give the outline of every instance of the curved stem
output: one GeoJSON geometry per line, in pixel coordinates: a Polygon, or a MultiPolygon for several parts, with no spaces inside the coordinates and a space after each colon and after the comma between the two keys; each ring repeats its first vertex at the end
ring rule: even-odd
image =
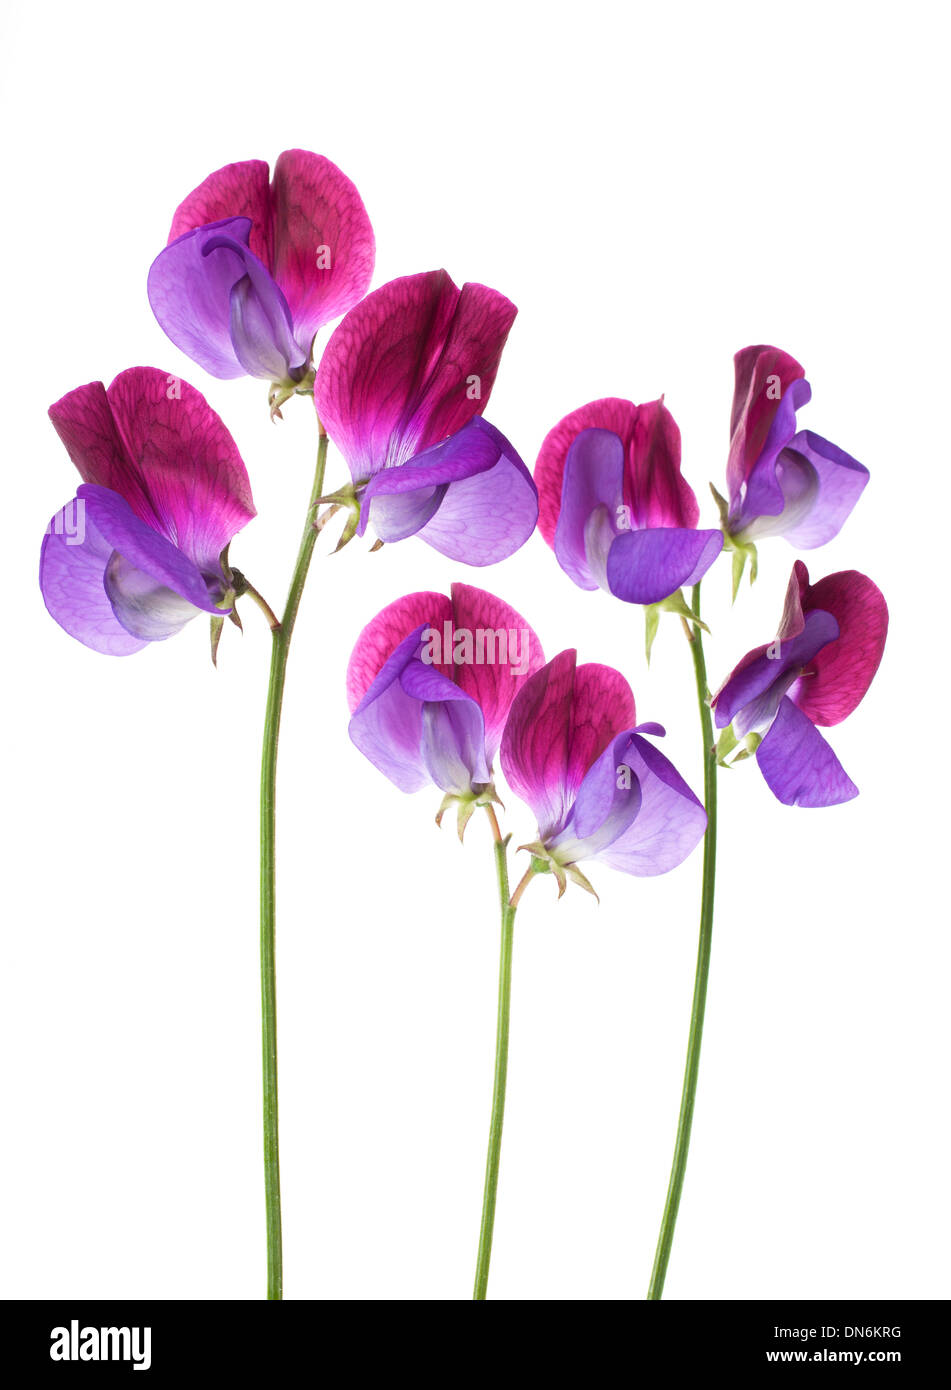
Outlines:
{"type": "MultiPolygon", "coordinates": [[[[703,742],[705,807],[708,819],[704,845],[699,943],[684,1082],[672,1168],[648,1295],[648,1300],[659,1300],[662,1296],[673,1239],[687,1162],[698,1077],[712,939],[716,861],[717,811],[716,788],[717,766],[701,629],[695,626],[688,634],[694,661],[703,742]]],[[[693,613],[700,618],[700,587],[698,583],[693,590],[693,613]]]]}
{"type": "Polygon", "coordinates": [[[500,836],[494,811],[488,807],[495,837],[494,845],[501,912],[501,940],[495,1065],[492,1108],[486,1166],[482,1214],[473,1300],[480,1302],[486,1299],[494,1226],[507,1075],[513,942],[516,907],[510,902],[507,856],[507,841],[500,836]]]}
{"type": "Polygon", "coordinates": [[[272,649],[262,752],[260,799],[260,933],[262,1017],[264,1156],[268,1267],[267,1296],[269,1300],[282,1299],[282,1251],[279,1158],[275,943],[275,814],[278,743],[287,661],[292,635],[317,535],[312,521],[315,504],[322,491],[328,440],[321,426],[314,482],[307,516],[282,620],[272,627],[272,649]]]}

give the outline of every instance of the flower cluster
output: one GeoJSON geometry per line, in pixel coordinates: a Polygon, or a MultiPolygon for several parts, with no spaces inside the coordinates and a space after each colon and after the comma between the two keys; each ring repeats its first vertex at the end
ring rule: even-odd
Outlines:
{"type": "MultiPolygon", "coordinates": [[[[778,636],[744,656],[714,695],[706,687],[699,585],[723,552],[732,555],[734,600],[747,564],[756,579],[759,541],[781,535],[796,548],[814,550],[838,534],[868,483],[867,468],[797,422],[812,393],[801,364],[775,346],[750,346],[737,353],[725,487],[717,525],[701,526],[698,499],[682,472],[680,430],[665,402],[603,397],[567,413],[545,436],[532,474],[507,436],[484,417],[517,310],[505,294],[477,282],[454,283],[444,268],[405,275],[370,292],[375,256],[374,232],[358,190],[342,171],[322,155],[290,149],[270,168],[259,159],[226,165],[183,199],[148,274],[148,297],[157,320],[173,344],[216,379],[248,376],[266,381],[272,420],[294,396],[312,400],[318,437],[316,478],[285,610],[280,617],[231,560],[231,545],[255,515],[248,475],[234,439],[200,392],[175,375],[145,366],[69,391],[49,409],[50,418],[82,480],[75,496],[49,523],[41,546],[40,587],[49,612],[70,635],[96,652],[123,657],[180,632],[199,613],[210,616],[213,658],[224,623],[246,596],[264,612],[273,636],[261,784],[262,1014],[269,1297],[281,1297],[274,960],[275,796],[278,735],[288,649],[318,535],[342,511],[338,549],[371,531],[376,547],[417,537],[456,563],[485,568],[515,554],[538,529],[575,585],[645,609],[648,658],[662,612],[679,615],[693,650],[704,739],[704,804],[657,745],[665,727],[638,719],[631,687],[617,668],[579,660],[571,645],[547,661],[533,627],[501,597],[457,581],[449,592],[417,591],[389,603],[362,629],[346,671],[350,737],[357,750],[403,793],[433,788],[443,796],[435,820],[455,809],[460,840],[477,808],[484,808],[494,836],[503,929],[496,1076],[476,1298],[485,1297],[501,1135],[513,915],[528,881],[543,873],[595,892],[581,866],[600,865],[640,878],[674,871],[705,840],[700,941],[708,943],[713,910],[717,768],[754,755],[768,787],[785,806],[820,807],[846,802],[858,792],[819,729],[842,722],[864,698],[883,655],[888,623],[885,600],[871,579],[851,569],[812,582],[801,559],[794,562],[778,636]],[[535,817],[525,877],[509,895],[507,849],[497,813],[496,760],[508,787],[535,817]],[[329,442],[350,474],[334,489],[323,485],[329,442]],[[339,318],[320,355],[317,337],[339,318]]],[[[678,1147],[689,1139],[709,953],[701,951],[678,1147]]],[[[669,1252],[676,1202],[668,1206],[661,1248],[669,1252]]]]}

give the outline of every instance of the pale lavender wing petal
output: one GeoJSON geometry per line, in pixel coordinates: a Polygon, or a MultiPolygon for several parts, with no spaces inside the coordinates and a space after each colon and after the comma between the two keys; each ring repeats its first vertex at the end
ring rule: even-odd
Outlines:
{"type": "Polygon", "coordinates": [[[421,749],[425,765],[433,782],[445,792],[466,794],[476,785],[485,785],[492,779],[486,757],[484,718],[477,702],[433,666],[414,659],[407,664],[400,677],[402,690],[423,704],[421,749]]]}
{"type": "Polygon", "coordinates": [[[723,534],[718,530],[697,530],[665,527],[633,531],[619,535],[611,545],[607,561],[607,579],[610,591],[617,597],[629,603],[650,604],[662,601],[684,586],[696,584],[717,558],[723,546],[723,534]]]}
{"type": "Polygon", "coordinates": [[[785,805],[816,807],[840,804],[858,795],[858,789],[847,775],[831,748],[806,715],[787,697],[782,701],[772,726],[757,749],[756,757],[761,771],[771,791],[785,805]]]}
{"type": "Polygon", "coordinates": [[[403,671],[419,649],[425,625],[421,625],[402,640],[384,663],[353,713],[349,726],[349,736],[356,747],[403,792],[415,792],[432,782],[422,753],[422,703],[404,690],[400,681],[403,671]]]}
{"type": "Polygon", "coordinates": [[[433,515],[417,533],[420,539],[450,558],[475,567],[484,567],[498,562],[515,553],[530,537],[536,525],[538,510],[537,492],[530,473],[509,441],[490,423],[478,415],[451,439],[465,435],[481,439],[480,451],[488,445],[494,452],[495,462],[490,468],[471,472],[449,483],[433,515]]]}
{"type": "Polygon", "coordinates": [[[371,478],[362,495],[359,535],[371,524],[378,537],[386,542],[394,542],[418,533],[434,515],[447,494],[448,485],[495,468],[499,458],[498,446],[489,434],[472,422],[452,437],[418,455],[410,462],[401,466],[388,468],[371,478]]]}
{"type": "Polygon", "coordinates": [[[42,545],[39,578],[44,601],[50,614],[65,631],[91,649],[104,654],[123,656],[140,650],[147,643],[131,635],[117,619],[104,588],[104,573],[114,548],[101,534],[87,515],[84,502],[78,500],[66,505],[51,521],[42,545]]]}
{"type": "Polygon", "coordinates": [[[645,738],[634,733],[617,761],[629,767],[640,788],[641,796],[640,808],[630,827],[597,853],[597,860],[623,872],[639,876],[652,876],[670,871],[684,861],[703,838],[707,821],[706,813],[701,803],[668,759],[645,738]]]}
{"type": "Polygon", "coordinates": [[[640,809],[642,798],[640,783],[625,766],[622,773],[623,756],[631,738],[631,730],[616,737],[589,769],[582,782],[563,827],[546,845],[549,849],[557,852],[561,862],[567,864],[598,856],[629,830],[640,809]]]}
{"type": "MultiPolygon", "coordinates": [[[[262,264],[246,251],[243,257],[245,274],[232,286],[230,298],[230,334],[235,353],[245,372],[255,378],[271,381],[286,379],[292,371],[299,372],[309,362],[309,339],[306,347],[295,340],[290,311],[283,293],[262,264]]],[[[215,243],[210,241],[205,248],[210,258],[214,255],[215,243]]]]}
{"type": "Polygon", "coordinates": [[[147,641],[165,640],[176,634],[202,610],[151,574],[136,567],[114,550],[106,567],[103,579],[106,594],[116,617],[123,627],[138,638],[147,641]]]}
{"type": "Polygon", "coordinates": [[[560,509],[554,537],[554,550],[560,566],[580,588],[590,590],[606,585],[607,556],[617,531],[624,501],[623,483],[625,460],[624,444],[614,431],[589,427],[580,432],[568,449],[564,464],[560,509]]]}
{"type": "MultiPolygon", "coordinates": [[[[835,445],[809,431],[800,431],[779,457],[780,482],[785,495],[787,488],[783,474],[787,454],[791,454],[802,470],[802,461],[810,469],[815,479],[810,508],[799,519],[789,518],[792,523],[781,531],[786,540],[795,547],[803,549],[817,548],[835,537],[853,510],[870,476],[867,468],[835,445]]],[[[788,502],[783,514],[789,511],[788,502]]]]}
{"type": "Polygon", "coordinates": [[[107,489],[83,483],[76,494],[84,503],[87,520],[129,565],[151,577],[160,586],[169,588],[198,609],[212,613],[227,611],[219,609],[206,579],[198,568],[181,550],[138,518],[123,498],[107,489]]]}

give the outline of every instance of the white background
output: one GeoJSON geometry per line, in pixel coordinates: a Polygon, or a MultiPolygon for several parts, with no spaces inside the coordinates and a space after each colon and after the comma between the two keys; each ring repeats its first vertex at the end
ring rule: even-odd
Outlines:
{"type": "MultiPolygon", "coordinates": [[[[7,1296],[255,1298],[264,1292],[257,952],[257,769],[269,636],[249,606],[244,640],[227,628],[215,673],[203,621],[127,660],[103,658],[74,643],[46,616],[34,577],[42,529],[77,481],[44,412],[67,389],[145,362],[199,385],[235,433],[252,478],[259,516],[233,546],[233,559],[277,605],[289,577],[311,474],[316,430],[309,402],[295,401],[273,428],[262,382],[215,382],[173,348],[150,315],[144,281],[178,202],[214,167],[300,145],[328,154],[359,184],[378,235],[377,283],[434,266],[499,287],[521,307],[487,414],[532,463],[545,431],[569,410],[601,394],[666,399],[684,433],[684,468],[714,525],[707,480],[723,485],[735,349],[772,341],[804,362],[815,394],[801,421],[868,464],[873,481],[838,540],[807,558],[813,576],[857,566],[886,592],[892,624],[883,666],[863,705],[829,738],[863,795],[838,810],[788,810],[772,799],[753,764],[722,776],[718,910],[695,1134],[666,1294],[674,1299],[948,1296],[947,523],[946,40],[943,6],[857,4],[417,4],[292,7],[98,4],[8,8],[4,22],[4,222],[5,650],[2,1243],[0,1291],[7,1296]]],[[[451,564],[419,542],[317,555],[291,658],[281,762],[279,988],[286,1295],[293,1298],[466,1299],[475,1259],[491,1085],[498,930],[489,829],[474,821],[465,847],[432,824],[438,795],[401,796],[349,745],[342,676],[359,627],[396,595],[462,578],[500,593],[533,623],[550,655],[567,646],[627,673],[642,717],[668,725],[667,753],[699,788],[700,746],[689,656],[676,621],[664,622],[648,676],[640,611],[573,588],[538,535],[515,558],[484,573],[451,564]]],[[[645,1294],[674,1138],[693,978],[700,852],[672,876],[648,882],[594,869],[601,906],[576,890],[557,905],[551,879],[533,883],[517,923],[509,1096],[490,1296],[511,1299],[639,1299],[645,1294]]],[[[780,539],[761,545],[762,579],[730,611],[727,561],[706,582],[711,683],[775,630],[794,552],[780,539]]],[[[507,796],[515,844],[532,836],[528,811],[507,796]]]]}

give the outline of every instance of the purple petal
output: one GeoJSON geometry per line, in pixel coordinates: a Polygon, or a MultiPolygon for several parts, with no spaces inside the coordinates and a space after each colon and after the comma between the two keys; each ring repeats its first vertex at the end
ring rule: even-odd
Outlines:
{"type": "Polygon", "coordinates": [[[614,739],[586,773],[570,810],[564,826],[546,845],[550,850],[556,851],[561,862],[567,864],[597,857],[629,829],[640,809],[642,798],[640,783],[636,777],[619,777],[619,768],[631,737],[629,730],[614,739]]]}
{"type": "Polygon", "coordinates": [[[384,664],[353,713],[349,725],[349,736],[357,748],[403,792],[416,792],[431,782],[422,752],[422,704],[403,689],[400,680],[403,671],[419,649],[425,625],[421,625],[402,640],[384,664]]]}
{"type": "Polygon", "coordinates": [[[731,504],[738,499],[743,485],[750,477],[757,462],[763,454],[781,402],[789,393],[795,382],[805,377],[804,368],[790,355],[775,347],[760,345],[739,350],[734,356],[735,386],[731,418],[731,441],[727,472],[731,504]]]}
{"type": "Polygon", "coordinates": [[[806,715],[787,698],[782,699],[777,716],[756,752],[758,764],[771,791],[783,804],[815,807],[839,804],[858,796],[858,789],[848,777],[831,748],[806,715]]]}
{"type": "Polygon", "coordinates": [[[104,573],[114,548],[102,535],[86,512],[84,502],[69,503],[52,520],[43,541],[40,563],[40,584],[47,610],[65,631],[91,649],[104,654],[123,656],[140,650],[147,643],[131,635],[118,621],[104,589],[104,573]]]}
{"type": "Polygon", "coordinates": [[[628,766],[640,787],[641,802],[639,811],[629,828],[596,854],[597,859],[615,869],[638,876],[653,876],[670,871],[686,859],[703,837],[708,822],[703,806],[669,760],[645,738],[634,732],[624,750],[619,750],[618,763],[628,766]]]}
{"type": "MultiPolygon", "coordinates": [[[[791,441],[787,449],[780,455],[778,469],[783,493],[787,495],[787,474],[809,472],[815,481],[811,490],[811,507],[798,519],[792,514],[780,533],[796,548],[811,549],[822,545],[835,537],[855,506],[869,479],[869,472],[863,465],[833,444],[809,431],[801,431],[791,441]]],[[[788,501],[780,520],[790,511],[788,501]]]]}
{"type": "Polygon", "coordinates": [[[199,569],[177,547],[138,518],[123,498],[107,489],[95,485],[83,484],[76,495],[84,501],[87,520],[126,562],[155,581],[157,587],[168,588],[199,610],[215,613],[226,611],[218,608],[215,595],[210,592],[208,582],[199,569]]]}
{"type": "Polygon", "coordinates": [[[213,376],[228,379],[248,373],[268,380],[283,376],[306,361],[307,354],[293,339],[291,315],[285,299],[262,262],[248,248],[251,225],[247,218],[231,218],[187,232],[163,250],[151,265],[148,280],[149,301],[157,320],[172,342],[213,376]]]}
{"type": "Polygon", "coordinates": [[[585,428],[577,435],[567,452],[564,464],[560,509],[554,536],[554,550],[560,566],[579,587],[588,590],[607,586],[606,569],[608,552],[616,536],[622,507],[625,454],[623,442],[615,432],[599,428],[585,428]]]}
{"type": "Polygon", "coordinates": [[[433,667],[418,660],[411,660],[400,677],[403,691],[422,702],[422,757],[432,781],[445,792],[465,794],[475,786],[487,784],[492,778],[486,759],[484,718],[478,704],[452,681],[433,667]]]}
{"type": "MultiPolygon", "coordinates": [[[[354,646],[348,666],[346,679],[348,706],[351,714],[355,711],[375,679],[396,648],[411,632],[431,628],[441,633],[446,622],[452,623],[453,605],[446,595],[432,591],[421,591],[401,597],[379,612],[362,630],[354,646]]],[[[452,668],[444,663],[440,668],[447,675],[452,668]]]]}
{"type": "Polygon", "coordinates": [[[696,530],[676,528],[656,528],[627,532],[617,537],[610,549],[607,565],[607,577],[610,590],[615,596],[631,603],[650,604],[662,601],[684,586],[697,583],[719,555],[723,545],[723,534],[718,530],[696,530]]]}
{"type": "Polygon", "coordinates": [[[449,484],[485,472],[494,467],[499,457],[497,446],[489,435],[471,422],[453,436],[419,455],[407,464],[387,468],[370,479],[363,493],[358,534],[363,534],[370,521],[379,538],[387,542],[397,541],[417,533],[429,521],[444,499],[449,484]]]}
{"type": "Polygon", "coordinates": [[[839,625],[829,612],[817,610],[807,614],[802,628],[796,636],[786,641],[776,640],[746,657],[717,693],[712,702],[718,729],[734,723],[738,737],[766,725],[773,716],[788,687],[822,648],[839,636],[839,625]]]}
{"type": "Polygon", "coordinates": [[[535,527],[538,513],[538,497],[531,474],[509,441],[485,419],[478,415],[460,433],[470,432],[490,441],[495,453],[495,463],[490,467],[464,476],[450,483],[433,517],[418,532],[419,538],[450,558],[475,567],[482,567],[496,563],[515,553],[530,537],[535,527]]]}
{"type": "Polygon", "coordinates": [[[731,494],[730,524],[733,534],[742,532],[756,518],[766,515],[778,515],[784,507],[783,492],[777,474],[777,460],[796,432],[796,412],[811,399],[811,387],[803,378],[791,382],[776,406],[762,450],[747,477],[744,491],[731,494]]]}

